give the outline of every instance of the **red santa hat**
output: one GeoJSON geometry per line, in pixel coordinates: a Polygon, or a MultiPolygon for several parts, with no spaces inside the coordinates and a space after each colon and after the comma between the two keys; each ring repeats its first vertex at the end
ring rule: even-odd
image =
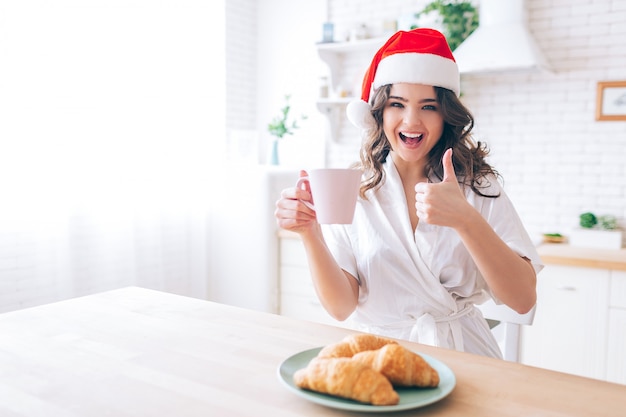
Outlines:
{"type": "Polygon", "coordinates": [[[364,77],[361,99],[350,102],[347,107],[347,117],[356,126],[362,129],[370,129],[375,127],[375,121],[371,113],[371,107],[369,103],[370,94],[376,89],[384,85],[398,83],[410,83],[430,85],[441,87],[451,90],[458,96],[460,92],[460,77],[458,68],[449,46],[443,34],[433,29],[420,28],[409,31],[400,31],[394,34],[376,53],[364,77]]]}

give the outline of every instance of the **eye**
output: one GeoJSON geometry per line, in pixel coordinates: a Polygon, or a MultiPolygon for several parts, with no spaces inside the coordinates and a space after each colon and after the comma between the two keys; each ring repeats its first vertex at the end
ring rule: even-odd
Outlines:
{"type": "Polygon", "coordinates": [[[421,108],[424,110],[428,110],[437,111],[438,109],[436,105],[426,105],[421,108]]]}
{"type": "Polygon", "coordinates": [[[389,107],[404,108],[404,104],[400,102],[394,101],[390,101],[388,104],[389,107]]]}

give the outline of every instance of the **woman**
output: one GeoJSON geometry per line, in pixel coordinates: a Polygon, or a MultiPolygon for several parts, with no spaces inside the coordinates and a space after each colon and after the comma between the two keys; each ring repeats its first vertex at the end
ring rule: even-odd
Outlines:
{"type": "Polygon", "coordinates": [[[444,36],[431,28],[397,32],[376,54],[365,76],[361,100],[348,106],[348,119],[366,131],[359,166],[364,172],[354,220],[351,225],[331,225],[320,227],[313,211],[302,202],[311,200],[310,190],[291,188],[283,191],[275,212],[279,227],[299,233],[306,251],[315,288],[324,307],[335,319],[344,320],[349,317],[363,331],[499,358],[501,354],[488,325],[475,305],[491,297],[521,313],[528,312],[536,303],[536,274],[543,266],[512,204],[498,183],[498,173],[486,162],[487,150],[482,144],[472,142],[473,117],[458,99],[460,79],[457,66],[444,36]]]}

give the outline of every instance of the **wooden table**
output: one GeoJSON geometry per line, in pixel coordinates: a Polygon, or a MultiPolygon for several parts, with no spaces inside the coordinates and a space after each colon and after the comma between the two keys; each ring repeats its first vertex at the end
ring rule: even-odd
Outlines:
{"type": "MultiPolygon", "coordinates": [[[[352,331],[145,289],[130,287],[0,315],[0,416],[56,417],[195,416],[350,416],[359,414],[329,408],[309,402],[288,390],[278,379],[277,369],[283,360],[298,352],[337,341],[352,331]]],[[[452,369],[458,381],[449,397],[429,406],[393,414],[419,416],[623,416],[626,409],[626,386],[604,382],[402,341],[405,346],[441,360],[452,369]]]]}

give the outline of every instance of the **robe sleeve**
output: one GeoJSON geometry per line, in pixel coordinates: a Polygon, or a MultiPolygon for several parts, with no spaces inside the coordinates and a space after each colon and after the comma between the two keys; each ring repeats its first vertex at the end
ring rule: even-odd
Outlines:
{"type": "Polygon", "coordinates": [[[327,246],[338,264],[342,269],[355,277],[360,282],[360,278],[358,273],[357,264],[352,247],[348,231],[348,226],[340,225],[322,225],[322,229],[327,246]]]}
{"type": "MultiPolygon", "coordinates": [[[[489,203],[487,211],[483,209],[482,213],[495,232],[503,241],[508,246],[520,256],[529,259],[537,275],[543,269],[544,265],[538,253],[536,248],[524,226],[511,200],[494,178],[492,182],[495,186],[496,191],[500,193],[500,197],[493,199],[484,199],[482,200],[489,203]]],[[[493,293],[490,289],[486,289],[497,304],[503,304],[493,293]]]]}
{"type": "Polygon", "coordinates": [[[544,266],[536,249],[511,201],[502,188],[500,196],[493,201],[493,208],[487,216],[487,220],[498,235],[511,249],[519,255],[529,259],[536,273],[540,272],[544,266]]]}

